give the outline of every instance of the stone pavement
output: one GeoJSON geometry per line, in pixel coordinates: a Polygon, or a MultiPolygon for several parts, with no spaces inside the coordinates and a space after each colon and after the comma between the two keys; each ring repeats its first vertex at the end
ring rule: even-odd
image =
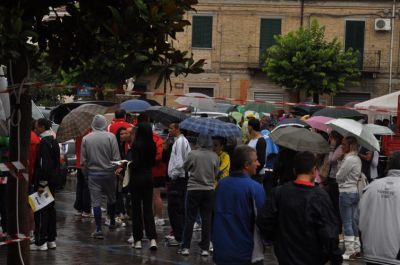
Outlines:
{"type": "MultiPolygon", "coordinates": [[[[177,253],[178,247],[168,247],[164,241],[164,236],[168,234],[169,230],[169,226],[157,227],[159,249],[156,251],[149,251],[149,241],[143,241],[143,250],[135,250],[125,241],[129,238],[131,229],[129,225],[125,228],[118,228],[112,231],[104,226],[105,240],[91,239],[89,234],[95,230],[94,218],[83,218],[74,216],[73,204],[75,196],[74,189],[74,179],[70,178],[66,189],[56,194],[57,220],[58,237],[57,238],[57,249],[44,252],[31,252],[31,264],[34,265],[44,264],[49,265],[74,265],[105,264],[109,265],[124,264],[152,264],[156,265],[169,264],[183,265],[196,264],[213,264],[211,256],[205,258],[200,256],[200,251],[196,243],[199,239],[200,233],[195,231],[191,252],[189,257],[183,257],[177,253]]],[[[272,248],[267,248],[265,256],[265,260],[264,264],[271,265],[276,265],[277,263],[272,253],[272,248]]],[[[6,264],[5,251],[5,247],[0,247],[0,264],[6,264]]],[[[364,264],[363,262],[351,262],[350,265],[357,265],[364,264]]]]}

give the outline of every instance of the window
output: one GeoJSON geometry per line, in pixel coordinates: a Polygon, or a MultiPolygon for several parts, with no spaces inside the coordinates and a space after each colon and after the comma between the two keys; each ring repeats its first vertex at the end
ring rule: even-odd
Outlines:
{"type": "Polygon", "coordinates": [[[371,95],[368,93],[337,93],[333,98],[333,105],[336,106],[343,106],[349,103],[360,102],[362,102],[370,99],[371,95]]]}
{"type": "Polygon", "coordinates": [[[347,22],[346,20],[345,39],[345,48],[346,50],[350,48],[354,50],[359,52],[359,56],[357,64],[358,69],[363,69],[363,63],[364,45],[365,23],[365,21],[354,21],[348,20],[347,22]]]}
{"type": "Polygon", "coordinates": [[[261,19],[260,28],[260,43],[259,48],[260,64],[263,64],[265,58],[265,54],[266,50],[275,44],[275,41],[274,36],[276,35],[280,35],[281,33],[281,19],[261,19]]]}
{"type": "Polygon", "coordinates": [[[210,97],[214,97],[214,90],[213,88],[205,87],[189,87],[189,93],[199,93],[204,94],[210,97]]]}
{"type": "Polygon", "coordinates": [[[261,92],[254,92],[254,100],[264,100],[270,102],[283,102],[284,96],[282,93],[261,92]]]}
{"type": "Polygon", "coordinates": [[[193,16],[192,27],[192,47],[197,48],[212,48],[212,27],[213,17],[211,16],[193,16]]]}

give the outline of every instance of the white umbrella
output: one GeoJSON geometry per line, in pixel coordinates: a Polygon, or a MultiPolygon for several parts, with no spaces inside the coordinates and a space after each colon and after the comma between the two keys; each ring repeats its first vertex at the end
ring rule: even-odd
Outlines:
{"type": "Polygon", "coordinates": [[[373,134],[376,135],[394,135],[394,132],[389,128],[384,126],[373,124],[367,124],[363,126],[366,127],[364,128],[373,134]]]}
{"type": "Polygon", "coordinates": [[[207,110],[214,111],[216,108],[216,104],[213,99],[208,96],[204,94],[198,93],[188,93],[181,97],[179,97],[174,101],[179,104],[196,108],[203,110],[207,110]]]}
{"type": "Polygon", "coordinates": [[[380,151],[380,146],[378,141],[373,134],[360,123],[356,121],[349,119],[337,119],[327,122],[326,124],[343,136],[352,136],[356,137],[359,144],[367,149],[372,151],[377,150],[375,151],[380,151]]]}

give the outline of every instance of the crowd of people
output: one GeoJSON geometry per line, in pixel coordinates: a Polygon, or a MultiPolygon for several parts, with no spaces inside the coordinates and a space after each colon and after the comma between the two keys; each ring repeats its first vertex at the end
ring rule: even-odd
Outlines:
{"type": "MultiPolygon", "coordinates": [[[[107,216],[105,222],[110,230],[125,225],[130,219],[132,235],[129,241],[134,249],[142,249],[143,237],[149,239],[148,249],[155,251],[158,247],[156,225],[164,225],[163,210],[160,188],[166,187],[167,210],[171,231],[165,238],[170,248],[177,247],[177,252],[184,256],[190,255],[193,231],[195,227],[201,226],[200,256],[209,256],[212,251],[214,262],[219,265],[238,265],[263,264],[265,246],[272,245],[279,264],[342,264],[343,260],[354,260],[364,257],[368,264],[400,264],[400,220],[399,216],[400,196],[400,152],[396,152],[389,158],[386,177],[380,178],[377,172],[378,151],[373,152],[361,147],[355,137],[350,136],[344,137],[335,131],[328,134],[320,131],[330,144],[330,153],[322,155],[316,155],[308,151],[300,152],[276,145],[268,135],[277,123],[269,117],[260,120],[250,115],[242,122],[243,136],[237,139],[228,139],[195,134],[195,141],[189,141],[176,121],[168,125],[168,136],[164,139],[154,131],[149,118],[144,113],[139,116],[135,125],[126,121],[125,110],[117,110],[110,125],[104,116],[96,115],[85,135],[76,139],[77,167],[76,198],[74,206],[76,214],[84,218],[95,218],[96,229],[89,235],[96,239],[104,239],[103,205],[107,216]],[[359,184],[365,178],[371,183],[367,187],[359,184]],[[342,239],[345,246],[339,246],[342,239]]],[[[54,194],[57,176],[60,171],[60,150],[51,128],[51,123],[44,119],[36,120],[31,143],[31,160],[32,192],[42,193],[47,186],[54,194]]],[[[34,214],[34,240],[30,250],[45,250],[56,247],[56,211],[54,202],[34,214]]],[[[6,214],[1,210],[2,229],[6,232],[6,214]]],[[[5,192],[0,177],[0,197],[4,201],[5,192]]],[[[0,201],[0,209],[4,208],[4,202],[0,201]]]]}

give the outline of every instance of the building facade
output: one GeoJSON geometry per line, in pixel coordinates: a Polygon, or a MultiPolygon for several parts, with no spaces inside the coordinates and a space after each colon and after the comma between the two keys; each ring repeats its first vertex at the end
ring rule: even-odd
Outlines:
{"type": "MultiPolygon", "coordinates": [[[[343,105],[350,102],[361,101],[386,94],[400,89],[399,79],[400,63],[399,57],[400,27],[399,19],[400,3],[395,10],[395,16],[392,20],[393,0],[372,0],[368,1],[346,0],[319,1],[303,0],[199,0],[199,4],[195,7],[197,11],[186,14],[187,18],[192,24],[173,41],[175,47],[193,52],[195,59],[206,59],[205,72],[197,75],[190,75],[186,78],[180,77],[172,79],[172,90],[167,92],[174,94],[182,94],[190,92],[200,92],[214,97],[243,99],[257,99],[278,102],[298,102],[298,94],[290,90],[278,86],[268,80],[260,65],[265,50],[274,44],[274,35],[287,33],[297,29],[302,25],[307,28],[314,18],[324,27],[326,39],[338,38],[345,48],[352,48],[361,52],[358,64],[362,72],[359,87],[350,87],[333,97],[322,95],[320,104],[343,105]],[[390,69],[392,69],[392,74],[390,79],[390,69]]],[[[148,78],[145,82],[147,91],[154,91],[154,78],[148,78]]],[[[167,97],[168,105],[173,105],[175,97],[167,97]]],[[[303,94],[299,101],[310,101],[303,94]]],[[[162,102],[160,95],[154,98],[162,102]]],[[[155,92],[162,92],[162,87],[155,92]]]]}

